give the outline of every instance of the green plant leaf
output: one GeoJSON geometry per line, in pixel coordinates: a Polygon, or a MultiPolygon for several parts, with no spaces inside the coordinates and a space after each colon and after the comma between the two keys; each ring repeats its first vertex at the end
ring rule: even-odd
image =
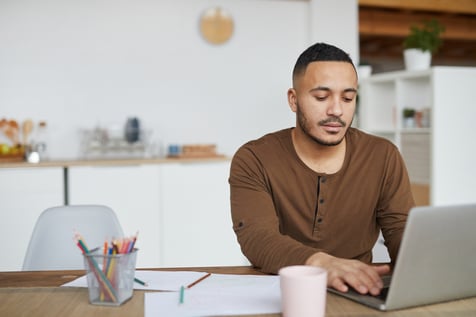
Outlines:
{"type": "Polygon", "coordinates": [[[445,32],[445,27],[436,20],[432,19],[433,20],[423,22],[422,26],[411,25],[410,29],[410,33],[404,40],[403,44],[405,48],[415,48],[420,49],[424,51],[429,51],[433,54],[436,53],[442,44],[441,33],[445,32]]]}

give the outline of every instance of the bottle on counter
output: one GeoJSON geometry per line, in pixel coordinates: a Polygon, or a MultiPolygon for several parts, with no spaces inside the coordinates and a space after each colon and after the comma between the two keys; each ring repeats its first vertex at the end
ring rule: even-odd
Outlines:
{"type": "Polygon", "coordinates": [[[134,117],[131,117],[127,119],[125,127],[125,138],[128,143],[133,143],[139,141],[140,137],[140,122],[138,118],[134,117]]]}
{"type": "Polygon", "coordinates": [[[32,148],[33,152],[36,152],[40,161],[44,160],[48,158],[48,131],[47,122],[45,121],[39,121],[35,131],[34,132],[34,137],[32,141],[32,148]]]}

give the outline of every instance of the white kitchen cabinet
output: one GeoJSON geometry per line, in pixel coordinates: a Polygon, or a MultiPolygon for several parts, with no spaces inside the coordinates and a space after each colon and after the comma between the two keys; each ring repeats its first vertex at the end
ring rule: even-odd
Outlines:
{"type": "Polygon", "coordinates": [[[422,204],[438,205],[476,202],[474,191],[476,187],[476,171],[474,164],[476,157],[476,149],[473,145],[475,134],[473,126],[476,115],[476,108],[473,101],[474,90],[476,86],[476,67],[434,67],[428,70],[418,71],[399,71],[374,75],[360,82],[359,127],[365,131],[385,137],[393,141],[399,148],[406,163],[417,200],[422,204]],[[403,113],[404,108],[411,108],[423,113],[423,126],[408,127],[404,124],[403,113]]]}
{"type": "Polygon", "coordinates": [[[134,234],[138,229],[139,235],[137,245],[140,250],[138,256],[137,267],[200,266],[225,265],[242,265],[248,263],[241,252],[232,228],[229,200],[228,174],[230,161],[226,160],[217,162],[187,162],[179,161],[170,163],[116,166],[73,166],[69,168],[69,204],[103,204],[112,208],[117,214],[125,234],[134,234]]]}
{"type": "Polygon", "coordinates": [[[228,178],[230,161],[225,159],[214,161],[198,160],[194,161],[176,160],[133,164],[129,162],[119,165],[115,162],[74,162],[65,165],[60,161],[57,166],[38,166],[34,168],[0,168],[0,188],[2,203],[0,227],[0,236],[4,242],[0,248],[3,255],[0,259],[0,270],[20,270],[34,224],[42,211],[53,206],[63,205],[66,200],[70,205],[87,204],[101,204],[111,207],[117,214],[125,235],[132,235],[139,231],[137,246],[140,250],[137,261],[137,267],[243,265],[250,264],[242,254],[233,231],[230,211],[228,178]],[[67,190],[65,195],[65,182],[67,190]]]}
{"type": "Polygon", "coordinates": [[[137,267],[158,267],[161,263],[159,250],[160,242],[160,170],[159,165],[145,165],[105,166],[73,166],[69,168],[69,204],[99,204],[106,205],[113,209],[116,213],[126,236],[132,235],[139,231],[138,241],[136,245],[139,249],[137,260],[137,267]]]}
{"type": "Polygon", "coordinates": [[[211,266],[244,265],[250,264],[242,254],[232,227],[228,178],[230,165],[229,161],[215,163],[178,163],[162,165],[162,215],[161,246],[162,264],[167,267],[172,266],[211,266]]]}
{"type": "Polygon", "coordinates": [[[33,229],[37,219],[43,210],[53,206],[58,206],[63,204],[63,169],[60,167],[48,167],[42,168],[32,167],[30,168],[4,168],[0,169],[0,195],[1,199],[0,220],[0,255],[0,271],[12,271],[21,270],[24,258],[33,229]]]}

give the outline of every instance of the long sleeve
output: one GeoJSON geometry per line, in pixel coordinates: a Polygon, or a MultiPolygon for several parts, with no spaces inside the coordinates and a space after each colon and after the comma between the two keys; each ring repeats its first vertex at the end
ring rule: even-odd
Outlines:
{"type": "Polygon", "coordinates": [[[265,172],[259,165],[257,160],[244,159],[254,156],[244,148],[234,156],[231,167],[230,180],[231,203],[233,226],[243,252],[252,264],[269,273],[276,273],[282,267],[295,264],[303,264],[307,258],[318,250],[305,245],[286,235],[281,234],[279,228],[279,222],[269,189],[263,181],[266,177],[265,172]]]}
{"type": "Polygon", "coordinates": [[[386,246],[393,264],[396,261],[409,209],[415,205],[411,189],[410,182],[403,159],[398,151],[389,152],[389,158],[386,160],[387,164],[383,178],[383,188],[377,209],[377,220],[383,234],[386,246]]]}

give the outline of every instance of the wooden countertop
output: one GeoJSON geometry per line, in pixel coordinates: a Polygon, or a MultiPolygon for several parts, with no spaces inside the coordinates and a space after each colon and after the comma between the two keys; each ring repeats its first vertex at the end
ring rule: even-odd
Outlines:
{"type": "Polygon", "coordinates": [[[47,160],[37,163],[29,163],[24,161],[16,162],[0,162],[0,168],[27,168],[56,167],[90,166],[130,166],[134,165],[157,164],[184,163],[219,162],[229,161],[231,159],[226,156],[217,156],[215,157],[193,157],[187,158],[183,157],[177,158],[171,157],[163,158],[138,158],[116,159],[105,158],[103,159],[86,159],[56,160],[47,160]]]}

